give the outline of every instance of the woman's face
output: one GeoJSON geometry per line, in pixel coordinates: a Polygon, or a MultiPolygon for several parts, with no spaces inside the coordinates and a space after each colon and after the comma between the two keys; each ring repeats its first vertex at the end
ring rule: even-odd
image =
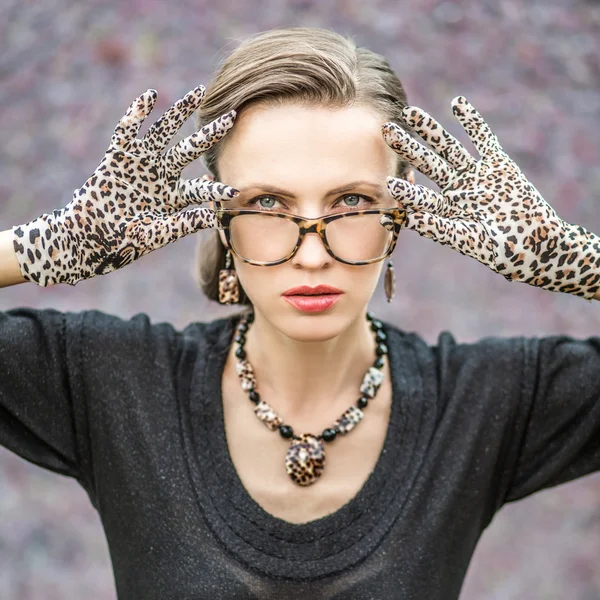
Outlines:
{"type": "MultiPolygon", "coordinates": [[[[372,208],[388,208],[398,206],[386,189],[386,176],[394,175],[397,156],[385,143],[381,135],[382,120],[372,111],[358,106],[336,109],[288,104],[274,107],[259,105],[251,106],[239,116],[222,149],[218,162],[219,179],[241,191],[240,197],[223,203],[224,208],[244,208],[256,210],[289,212],[309,219],[335,213],[372,208]],[[347,187],[346,191],[330,194],[330,190],[347,187]]],[[[361,266],[352,266],[337,261],[328,254],[317,234],[308,234],[294,257],[283,264],[266,267],[250,265],[234,257],[234,263],[240,280],[257,313],[286,335],[299,341],[323,341],[338,335],[364,313],[375,288],[384,262],[361,266]],[[289,288],[304,286],[328,285],[343,292],[336,304],[322,312],[305,312],[287,302],[283,295],[289,288]]]]}

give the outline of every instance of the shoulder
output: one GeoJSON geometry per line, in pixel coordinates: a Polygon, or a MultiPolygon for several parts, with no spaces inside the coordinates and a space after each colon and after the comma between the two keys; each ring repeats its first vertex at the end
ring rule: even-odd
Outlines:
{"type": "Polygon", "coordinates": [[[142,345],[152,342],[173,343],[202,343],[213,344],[233,330],[236,320],[240,317],[236,315],[209,321],[196,321],[188,323],[183,328],[179,328],[168,322],[154,320],[148,313],[138,313],[129,317],[125,317],[96,310],[86,310],[76,313],[64,313],[67,327],[76,330],[82,339],[92,340],[105,346],[121,347],[128,343],[142,345]]]}
{"type": "Polygon", "coordinates": [[[486,336],[474,341],[460,341],[452,332],[445,330],[438,333],[434,343],[427,342],[418,332],[404,330],[396,325],[386,324],[391,352],[399,347],[409,351],[416,362],[424,369],[430,368],[437,373],[438,377],[458,377],[461,373],[483,377],[487,374],[501,375],[508,378],[522,372],[526,363],[532,361],[538,352],[540,339],[521,336],[510,337],[494,336],[486,336]]]}
{"type": "MultiPolygon", "coordinates": [[[[82,326],[86,335],[92,334],[101,336],[106,339],[115,338],[120,338],[124,335],[131,335],[141,339],[148,336],[152,337],[175,338],[179,337],[217,339],[226,331],[231,330],[239,316],[235,315],[210,321],[197,321],[191,322],[181,329],[168,322],[155,320],[146,313],[138,313],[128,317],[107,313],[96,309],[77,312],[61,313],[68,325],[72,327],[82,326]]],[[[51,313],[61,314],[55,311],[51,313]]]]}
{"type": "Polygon", "coordinates": [[[158,322],[145,312],[126,317],[95,310],[87,310],[75,313],[64,313],[67,330],[66,342],[67,356],[74,369],[94,377],[95,382],[102,378],[118,378],[125,374],[139,373],[150,379],[175,372],[183,363],[193,365],[198,356],[206,356],[219,352],[220,346],[225,346],[234,328],[235,317],[228,317],[206,322],[196,321],[179,328],[168,322],[158,322]]]}

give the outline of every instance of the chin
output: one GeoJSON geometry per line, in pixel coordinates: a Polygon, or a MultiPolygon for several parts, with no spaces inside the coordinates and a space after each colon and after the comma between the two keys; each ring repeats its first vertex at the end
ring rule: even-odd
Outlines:
{"type": "Polygon", "coordinates": [[[292,339],[299,342],[324,342],[335,338],[345,331],[357,317],[360,312],[360,308],[356,308],[352,311],[338,304],[327,311],[316,313],[304,313],[287,305],[277,310],[273,310],[263,313],[270,324],[283,334],[292,339]]]}

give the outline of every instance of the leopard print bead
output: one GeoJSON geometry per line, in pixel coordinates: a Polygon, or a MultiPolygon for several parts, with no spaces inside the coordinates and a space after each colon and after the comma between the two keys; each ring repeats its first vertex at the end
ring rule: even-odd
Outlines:
{"type": "Polygon", "coordinates": [[[360,389],[362,395],[370,398],[374,398],[384,378],[383,374],[380,370],[373,367],[370,367],[363,379],[360,389]]]}
{"type": "Polygon", "coordinates": [[[351,406],[340,416],[333,426],[338,431],[343,434],[350,432],[362,419],[364,415],[363,411],[355,406],[351,406]]]}
{"type": "Polygon", "coordinates": [[[252,367],[247,359],[238,359],[236,363],[236,371],[241,381],[241,386],[244,391],[249,391],[255,389],[257,384],[256,378],[252,367]]]}
{"type": "Polygon", "coordinates": [[[269,404],[262,400],[254,407],[255,415],[272,431],[276,431],[283,423],[282,419],[277,414],[269,404]]]}
{"type": "Polygon", "coordinates": [[[322,473],[325,463],[325,452],[323,443],[315,436],[311,434],[304,434],[297,439],[293,441],[290,446],[286,455],[285,465],[287,473],[294,482],[299,485],[304,486],[310,485],[316,481],[322,473]]]}

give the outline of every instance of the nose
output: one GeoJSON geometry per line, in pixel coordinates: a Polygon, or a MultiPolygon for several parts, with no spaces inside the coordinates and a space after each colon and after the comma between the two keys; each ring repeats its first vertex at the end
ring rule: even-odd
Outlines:
{"type": "Polygon", "coordinates": [[[322,268],[331,264],[334,259],[329,255],[318,233],[307,233],[304,238],[297,252],[291,261],[294,267],[310,269],[314,270],[322,268]]]}

